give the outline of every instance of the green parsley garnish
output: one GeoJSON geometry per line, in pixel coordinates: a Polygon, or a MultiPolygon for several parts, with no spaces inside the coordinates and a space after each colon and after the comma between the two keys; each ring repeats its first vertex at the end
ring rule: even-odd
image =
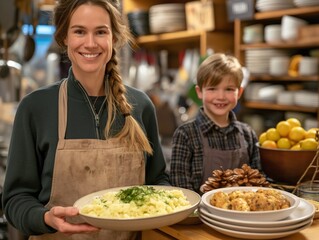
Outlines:
{"type": "Polygon", "coordinates": [[[135,202],[135,204],[139,206],[143,205],[148,197],[156,192],[155,187],[145,186],[136,187],[138,186],[120,190],[120,192],[116,194],[116,197],[120,199],[122,202],[126,203],[135,202]]]}

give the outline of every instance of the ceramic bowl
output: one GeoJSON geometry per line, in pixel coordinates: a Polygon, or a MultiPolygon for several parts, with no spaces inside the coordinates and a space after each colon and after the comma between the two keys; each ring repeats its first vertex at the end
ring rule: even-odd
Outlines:
{"type": "Polygon", "coordinates": [[[300,201],[299,197],[296,196],[288,192],[276,189],[275,190],[280,192],[290,203],[290,207],[285,209],[264,211],[241,211],[224,209],[216,207],[210,204],[210,200],[215,193],[222,191],[226,193],[230,193],[237,190],[242,191],[256,191],[259,189],[272,189],[274,188],[254,187],[229,187],[225,188],[215,189],[211,191],[205,193],[202,197],[202,201],[204,208],[211,213],[222,217],[240,220],[255,221],[275,221],[279,220],[284,219],[290,215],[298,206],[300,201]]]}
{"type": "MultiPolygon", "coordinates": [[[[296,184],[311,163],[316,154],[316,150],[295,150],[277,149],[273,149],[261,147],[257,144],[260,154],[262,168],[265,174],[276,182],[285,184],[290,185],[296,185],[296,184]]],[[[313,169],[310,169],[303,180],[310,180],[313,175],[313,169]]]]}
{"type": "MultiPolygon", "coordinates": [[[[161,186],[151,186],[158,190],[181,190],[188,200],[190,202],[190,206],[186,208],[172,213],[148,217],[128,218],[117,218],[97,217],[91,216],[87,214],[80,214],[81,218],[86,222],[92,225],[100,228],[118,231],[137,231],[153,229],[161,227],[178,223],[184,220],[193,214],[197,208],[200,202],[201,198],[196,192],[187,189],[170,186],[161,186]]],[[[119,191],[123,189],[130,188],[128,187],[123,187],[121,188],[113,188],[89,194],[77,200],[74,204],[74,206],[80,209],[85,205],[90,203],[94,197],[103,195],[107,192],[114,191],[119,191]]]]}

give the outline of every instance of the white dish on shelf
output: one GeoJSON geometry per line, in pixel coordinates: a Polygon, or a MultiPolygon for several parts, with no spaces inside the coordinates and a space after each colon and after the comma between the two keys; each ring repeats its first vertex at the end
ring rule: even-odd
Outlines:
{"type": "Polygon", "coordinates": [[[294,0],[294,2],[295,6],[300,7],[310,6],[314,6],[319,5],[319,0],[294,0]]]}
{"type": "Polygon", "coordinates": [[[256,4],[256,8],[257,10],[262,12],[265,11],[273,11],[277,10],[293,8],[294,7],[294,3],[293,0],[280,0],[282,1],[274,0],[257,0],[256,4]]]}
{"type": "Polygon", "coordinates": [[[294,105],[294,91],[284,91],[280,93],[277,97],[277,103],[283,105],[294,105]]]}
{"type": "Polygon", "coordinates": [[[307,21],[304,20],[300,18],[293,16],[286,15],[282,17],[281,22],[282,29],[281,34],[281,38],[286,41],[289,41],[296,40],[298,36],[299,30],[302,26],[304,26],[308,24],[307,21]]]}
{"type": "Polygon", "coordinates": [[[273,24],[265,26],[264,30],[264,34],[265,42],[269,43],[273,43],[280,42],[282,41],[281,34],[281,24],[273,24]]]}

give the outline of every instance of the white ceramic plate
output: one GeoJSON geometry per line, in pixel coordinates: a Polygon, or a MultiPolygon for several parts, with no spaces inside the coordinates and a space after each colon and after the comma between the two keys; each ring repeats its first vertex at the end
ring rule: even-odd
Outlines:
{"type": "Polygon", "coordinates": [[[225,223],[221,221],[216,220],[212,218],[210,218],[203,214],[200,214],[200,219],[205,221],[216,226],[231,230],[238,231],[254,233],[270,233],[283,232],[293,230],[309,224],[312,220],[312,218],[309,218],[304,221],[295,224],[284,226],[267,228],[269,227],[249,227],[236,225],[228,223],[225,223]]]}
{"type": "MultiPolygon", "coordinates": [[[[80,214],[81,218],[86,222],[94,226],[105,229],[120,231],[138,231],[152,229],[174,224],[179,222],[185,219],[197,209],[201,199],[199,195],[195,192],[187,189],[170,186],[163,186],[157,185],[153,187],[157,190],[161,189],[166,190],[181,190],[187,198],[191,205],[187,208],[173,213],[151,217],[137,218],[124,219],[114,218],[109,218],[95,217],[83,214],[80,214]]],[[[81,198],[77,200],[74,204],[74,206],[80,209],[83,206],[91,202],[95,196],[100,196],[107,192],[114,191],[119,191],[133,186],[128,186],[126,187],[113,188],[92,193],[81,198]]]]}
{"type": "Polygon", "coordinates": [[[285,226],[296,224],[299,222],[305,221],[308,219],[313,218],[313,217],[315,213],[315,209],[314,205],[310,203],[303,199],[300,199],[300,202],[298,206],[292,214],[291,214],[285,219],[278,221],[268,221],[264,222],[254,221],[244,220],[246,219],[239,220],[228,218],[223,217],[209,213],[203,205],[201,203],[199,210],[199,216],[204,215],[216,220],[231,224],[236,225],[251,227],[261,227],[265,228],[267,227],[269,228],[285,226]]]}
{"type": "Polygon", "coordinates": [[[206,225],[223,234],[237,238],[246,239],[274,239],[283,237],[299,232],[304,229],[309,227],[312,224],[313,220],[312,220],[306,225],[299,228],[293,230],[275,233],[258,233],[246,232],[231,230],[213,225],[206,221],[202,219],[202,222],[206,225]]]}
{"type": "Polygon", "coordinates": [[[230,218],[240,220],[260,221],[273,221],[283,219],[287,217],[299,206],[300,198],[288,192],[277,189],[261,187],[230,187],[228,188],[223,188],[215,189],[211,191],[205,193],[202,197],[202,202],[210,213],[221,216],[226,218],[230,218]],[[286,198],[290,203],[290,207],[283,209],[278,210],[258,211],[248,211],[250,212],[242,211],[230,210],[216,207],[210,204],[210,200],[213,195],[218,192],[230,193],[236,191],[252,191],[256,192],[258,190],[273,190],[278,192],[286,198]]]}

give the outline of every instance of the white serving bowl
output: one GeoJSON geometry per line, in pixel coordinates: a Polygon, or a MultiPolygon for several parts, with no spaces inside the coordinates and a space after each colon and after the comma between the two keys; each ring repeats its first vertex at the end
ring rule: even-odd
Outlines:
{"type": "Polygon", "coordinates": [[[286,15],[282,17],[281,26],[282,26],[281,33],[281,38],[286,41],[293,41],[297,39],[298,35],[299,28],[308,24],[307,21],[303,20],[303,19],[292,16],[290,16],[286,15]]]}
{"type": "Polygon", "coordinates": [[[281,24],[272,24],[274,25],[269,25],[265,26],[264,31],[264,37],[266,42],[269,43],[275,43],[282,42],[281,33],[282,29],[281,28],[281,24]]]}
{"type": "Polygon", "coordinates": [[[210,204],[210,200],[213,195],[217,192],[224,191],[222,192],[229,193],[239,190],[240,191],[256,191],[259,189],[272,189],[274,188],[256,187],[231,187],[225,188],[215,189],[211,191],[205,193],[202,197],[202,206],[204,206],[206,210],[213,214],[226,218],[236,219],[239,220],[256,221],[260,222],[267,221],[275,221],[284,219],[288,217],[298,206],[300,201],[299,197],[296,196],[288,192],[277,189],[274,190],[278,191],[287,198],[290,203],[290,206],[291,207],[279,210],[261,211],[248,211],[250,212],[232,210],[224,209],[216,207],[210,204]]]}
{"type": "MultiPolygon", "coordinates": [[[[80,213],[80,217],[86,222],[94,226],[104,229],[119,231],[139,231],[153,229],[175,224],[180,222],[191,216],[197,208],[200,203],[201,199],[200,195],[195,192],[188,189],[180,188],[172,186],[163,186],[157,185],[155,186],[149,185],[157,190],[181,190],[186,197],[190,203],[189,207],[171,213],[160,215],[147,217],[127,218],[118,218],[100,217],[96,217],[86,214],[80,213]]],[[[92,193],[85,196],[79,199],[75,202],[73,206],[80,209],[87,204],[91,203],[94,197],[101,196],[106,193],[115,191],[116,192],[133,186],[128,186],[126,187],[121,187],[108,189],[92,193]]]]}

